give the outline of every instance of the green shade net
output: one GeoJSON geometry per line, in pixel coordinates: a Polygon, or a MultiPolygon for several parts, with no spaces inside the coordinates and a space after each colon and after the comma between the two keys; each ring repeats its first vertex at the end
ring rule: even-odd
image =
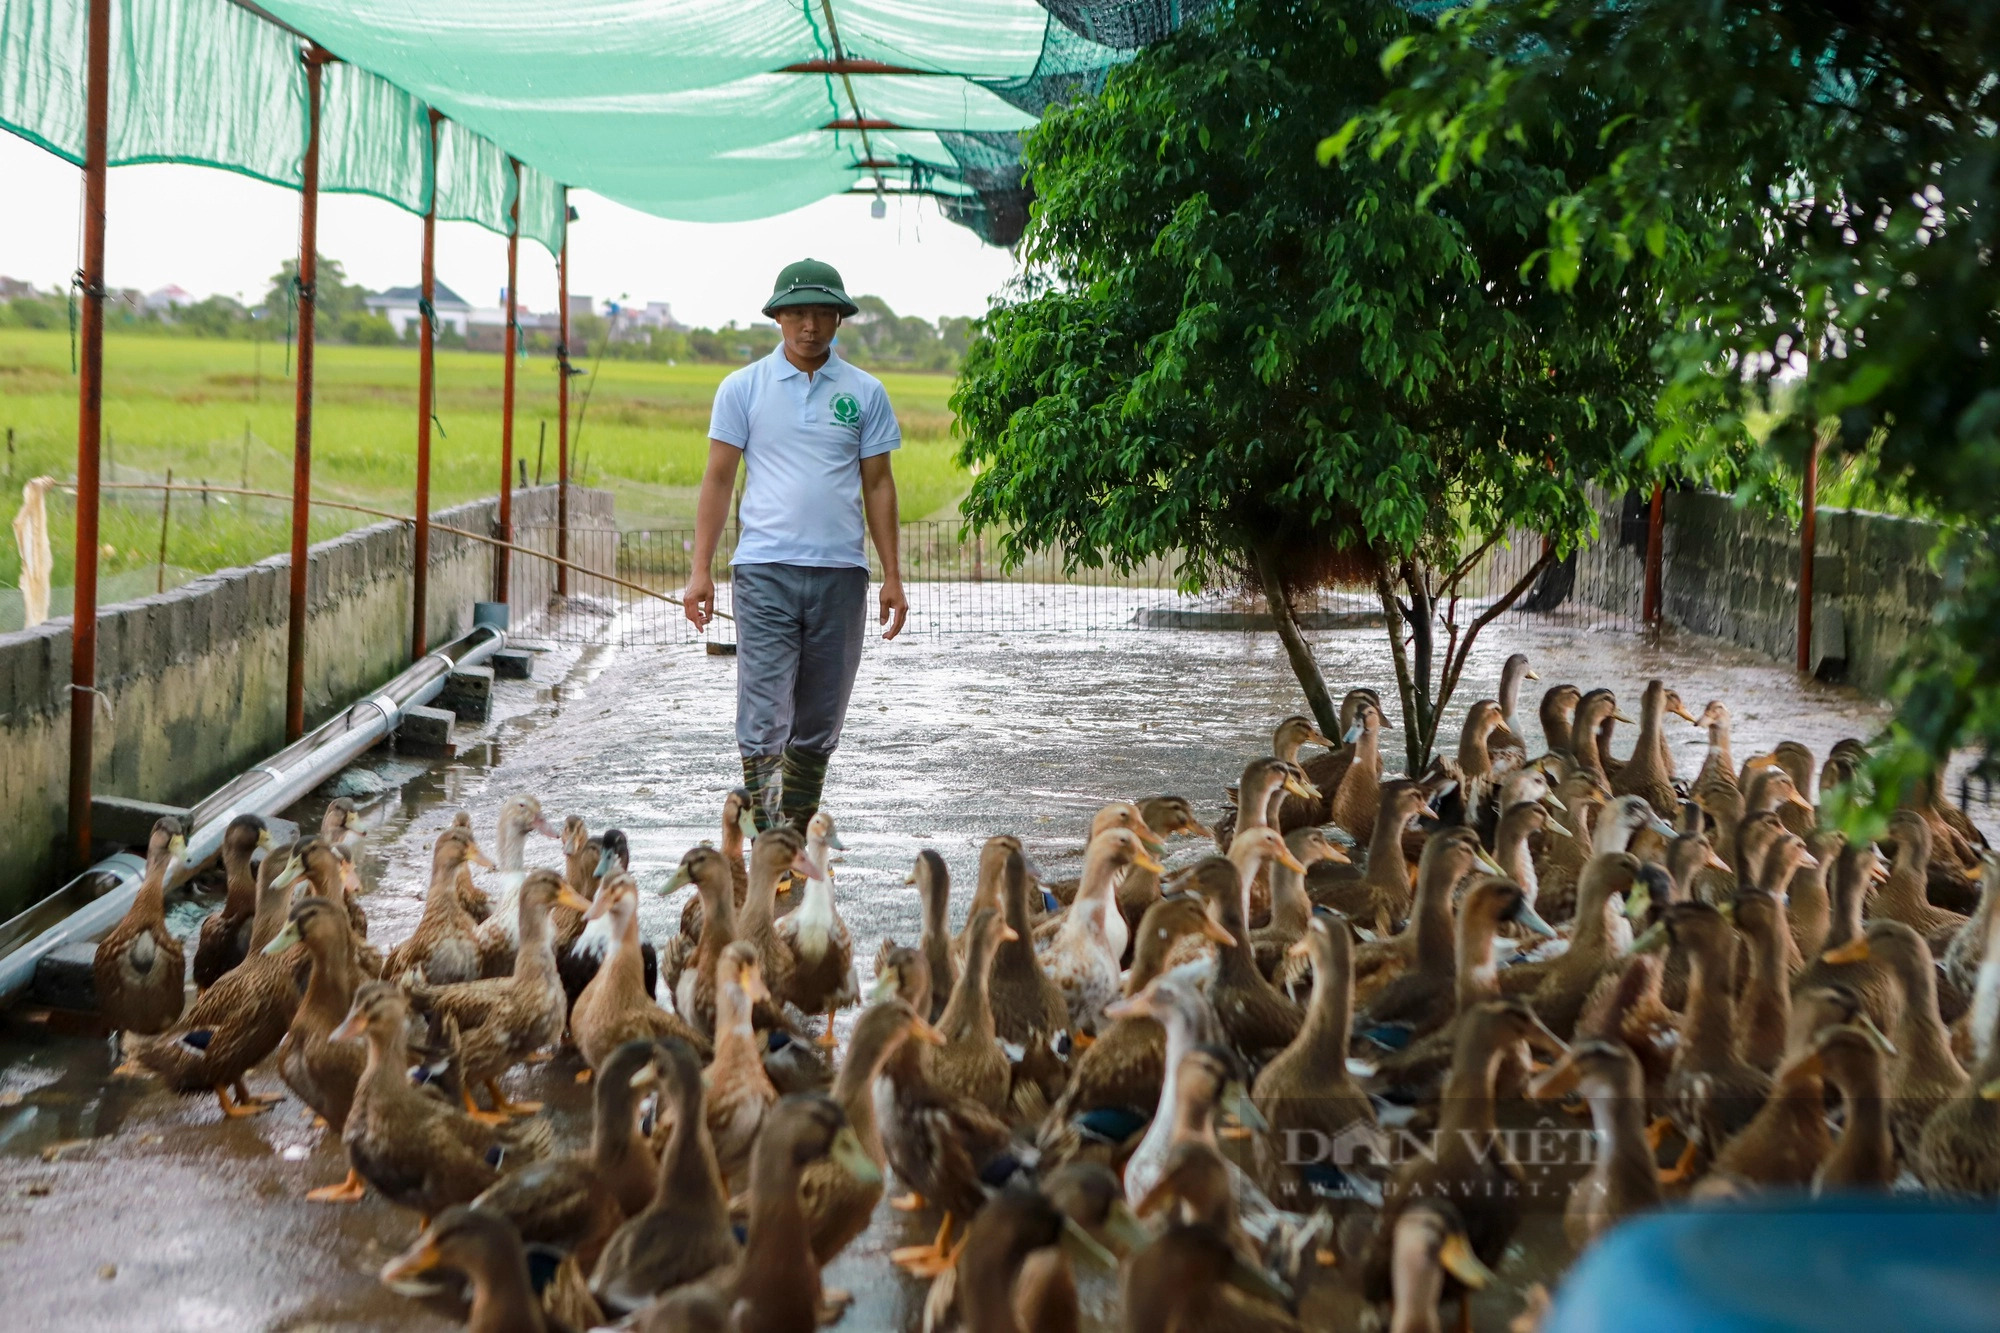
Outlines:
{"type": "MultiPolygon", "coordinates": [[[[1214,3],[1208,0],[873,0],[468,0],[423,4],[403,0],[112,0],[111,163],[194,161],[297,187],[308,133],[302,42],[308,37],[340,59],[323,72],[321,188],[374,195],[419,213],[435,199],[437,215],[507,232],[518,160],[521,234],[557,250],[564,233],[564,186],[581,187],[660,217],[723,222],[784,212],[830,194],[891,188],[937,193],[947,214],[1001,245],[1018,237],[1030,197],[1018,167],[1021,136],[1051,104],[1094,93],[1131,47],[1161,35],[1214,3]],[[837,71],[825,66],[837,56],[893,68],[837,71]],[[434,149],[427,119],[442,112],[434,149]]],[[[0,0],[0,124],[77,163],[83,148],[86,0],[0,0]]]]}

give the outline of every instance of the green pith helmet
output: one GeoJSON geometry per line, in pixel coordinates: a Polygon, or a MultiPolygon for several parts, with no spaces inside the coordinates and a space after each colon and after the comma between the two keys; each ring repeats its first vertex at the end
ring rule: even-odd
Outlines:
{"type": "Polygon", "coordinates": [[[779,308],[811,305],[833,306],[843,317],[858,314],[858,308],[845,292],[840,274],[833,266],[813,259],[805,259],[786,266],[777,277],[773,294],[762,310],[763,315],[772,316],[779,308]]]}

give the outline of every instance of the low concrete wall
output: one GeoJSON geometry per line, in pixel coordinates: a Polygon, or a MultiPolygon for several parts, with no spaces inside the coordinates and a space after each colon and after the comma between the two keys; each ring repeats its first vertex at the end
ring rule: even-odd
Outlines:
{"type": "MultiPolygon", "coordinates": [[[[1887,688],[1908,645],[1927,627],[1944,592],[1944,580],[1928,558],[1941,535],[1938,524],[1861,511],[1819,510],[1814,569],[1814,660],[1819,674],[1879,695],[1887,688]]],[[[1728,496],[1693,492],[1665,496],[1661,612],[1676,627],[1743,646],[1789,663],[1796,658],[1799,554],[1799,531],[1790,523],[1735,506],[1728,496]]],[[[1603,513],[1603,537],[1593,550],[1600,581],[1578,591],[1594,602],[1636,615],[1643,586],[1643,529],[1634,544],[1615,500],[1603,513]]]]}
{"type": "MultiPolygon", "coordinates": [[[[289,555],[202,577],[161,595],[99,609],[94,784],[96,793],[188,805],[283,744],[289,555]]],[[[66,817],[72,624],[67,617],[0,636],[0,919],[11,915],[57,887],[66,817]]],[[[306,718],[313,726],[401,671],[409,659],[413,534],[406,524],[385,521],[310,548],[306,718]]],[[[470,630],[473,602],[491,598],[494,547],[433,530],[429,558],[428,639],[440,645],[470,630]]],[[[515,621],[541,610],[553,586],[553,565],[516,555],[511,572],[515,621]]],[[[482,534],[495,532],[496,501],[488,499],[439,512],[436,521],[482,534]]],[[[572,524],[608,527],[613,512],[609,493],[571,488],[572,524]]],[[[553,485],[515,493],[516,524],[554,523],[556,494],[553,485]]]]}

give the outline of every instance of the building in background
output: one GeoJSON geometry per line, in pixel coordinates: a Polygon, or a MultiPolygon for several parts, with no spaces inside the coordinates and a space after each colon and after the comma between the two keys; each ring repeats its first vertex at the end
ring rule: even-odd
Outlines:
{"type": "Polygon", "coordinates": [[[171,284],[144,295],[142,304],[145,310],[169,319],[178,310],[197,303],[197,298],[178,285],[171,284]]]}
{"type": "MultiPolygon", "coordinates": [[[[400,337],[409,337],[413,326],[422,316],[420,301],[421,293],[419,287],[395,287],[367,297],[365,303],[368,310],[387,319],[400,337]]],[[[435,285],[435,298],[433,303],[439,330],[449,328],[463,338],[468,336],[473,310],[469,303],[441,282],[435,285]]]]}

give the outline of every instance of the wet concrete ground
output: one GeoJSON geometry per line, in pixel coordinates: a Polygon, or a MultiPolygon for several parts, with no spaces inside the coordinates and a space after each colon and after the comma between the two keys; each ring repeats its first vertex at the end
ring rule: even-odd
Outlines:
{"type": "MultiPolygon", "coordinates": [[[[341,1176],[342,1156],[291,1100],[256,1120],[224,1122],[209,1098],[171,1096],[146,1081],[111,1079],[105,1044],[18,1012],[0,1033],[0,1303],[6,1327],[29,1329],[424,1329],[452,1327],[448,1306],[421,1307],[378,1286],[375,1271],[415,1235],[415,1218],[374,1198],[347,1209],[304,1203],[303,1191],[341,1176]]],[[[849,846],[836,880],[864,978],[883,934],[913,941],[920,914],[902,878],[919,847],[936,847],[961,877],[961,911],[978,843],[994,832],[1019,832],[1051,874],[1073,873],[1089,813],[1106,798],[1180,791],[1209,819],[1243,761],[1267,749],[1270,724],[1300,702],[1271,636],[1127,630],[1090,637],[1053,634],[944,637],[870,646],[825,798],[849,846]]],[[[714,834],[722,793],[739,779],[733,744],[734,661],[678,649],[555,650],[541,656],[533,683],[499,683],[494,722],[462,732],[463,756],[443,766],[375,756],[344,776],[374,820],[362,863],[373,939],[396,941],[419,917],[429,845],[459,807],[469,809],[490,850],[492,820],[504,795],[533,791],[555,820],[570,812],[629,833],[641,886],[663,885],[686,847],[714,834]]],[[[1544,679],[1609,685],[1634,701],[1645,678],[1662,675],[1695,707],[1716,696],[1732,705],[1738,755],[1793,737],[1822,754],[1837,737],[1872,733],[1884,710],[1846,691],[1799,683],[1783,668],[1715,644],[1513,622],[1489,629],[1445,733],[1454,736],[1463,705],[1491,692],[1508,651],[1528,651],[1544,679]]],[[[843,1328],[914,1329],[923,1292],[889,1268],[884,1254],[929,1228],[888,1209],[825,1276],[860,1297],[843,1328]]],[[[1525,1281],[1552,1277],[1563,1261],[1555,1217],[1535,1218],[1503,1271],[1507,1288],[1480,1302],[1480,1327],[1503,1328],[1525,1281]]],[[[1314,636],[1334,690],[1365,682],[1395,697],[1381,633],[1357,629],[1314,636]]],[[[509,1093],[546,1100],[566,1141],[582,1144],[588,1107],[569,1056],[512,1076],[509,1093]]],[[[673,927],[681,901],[647,897],[642,928],[655,938],[673,927]]],[[[1670,732],[1685,773],[1699,764],[1702,734],[1688,726],[1670,732]]],[[[530,864],[558,864],[556,843],[540,838],[529,845],[530,864]]],[[[1086,1284],[1086,1302],[1106,1309],[1109,1280],[1086,1284]]],[[[258,1091],[283,1090],[268,1064],[250,1078],[258,1091]]],[[[292,813],[315,823],[324,796],[292,813]]]]}

